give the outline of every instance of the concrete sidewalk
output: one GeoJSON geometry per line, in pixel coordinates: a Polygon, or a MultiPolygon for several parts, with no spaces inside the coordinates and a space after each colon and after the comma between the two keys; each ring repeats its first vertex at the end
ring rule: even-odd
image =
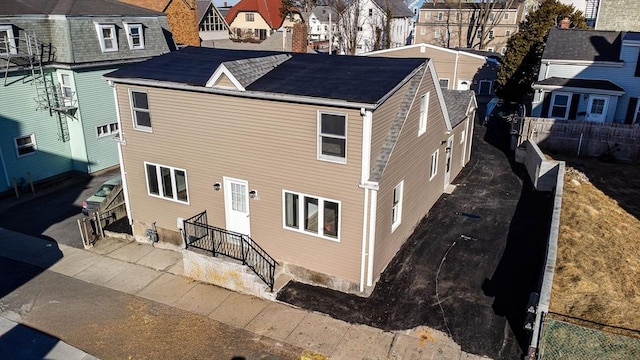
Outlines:
{"type": "Polygon", "coordinates": [[[306,311],[287,304],[260,299],[189,279],[183,276],[182,253],[155,248],[148,244],[110,238],[99,241],[96,247],[89,250],[77,249],[4,229],[0,229],[0,256],[27,263],[93,284],[120,291],[207,317],[216,321],[282,342],[297,346],[334,359],[478,359],[482,357],[463,352],[458,345],[441,332],[425,327],[419,327],[408,331],[387,332],[368,326],[350,324],[319,313],[306,311]]]}

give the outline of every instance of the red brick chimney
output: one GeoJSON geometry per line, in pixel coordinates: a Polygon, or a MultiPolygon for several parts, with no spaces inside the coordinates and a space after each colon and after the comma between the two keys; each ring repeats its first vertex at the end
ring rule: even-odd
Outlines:
{"type": "Polygon", "coordinates": [[[305,24],[301,23],[294,23],[292,30],[292,52],[305,53],[307,52],[307,28],[305,24]]]}
{"type": "Polygon", "coordinates": [[[565,16],[560,22],[560,28],[563,29],[569,29],[571,21],[570,21],[569,17],[567,17],[565,16]]]}

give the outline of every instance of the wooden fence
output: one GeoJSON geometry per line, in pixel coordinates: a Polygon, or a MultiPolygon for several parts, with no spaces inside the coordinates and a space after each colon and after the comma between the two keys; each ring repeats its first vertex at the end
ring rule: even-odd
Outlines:
{"type": "Polygon", "coordinates": [[[587,156],[606,157],[614,160],[626,162],[638,162],[640,158],[640,126],[614,123],[599,123],[570,120],[561,120],[526,117],[514,125],[514,132],[519,134],[518,145],[527,140],[534,142],[545,151],[577,156],[587,156]]]}

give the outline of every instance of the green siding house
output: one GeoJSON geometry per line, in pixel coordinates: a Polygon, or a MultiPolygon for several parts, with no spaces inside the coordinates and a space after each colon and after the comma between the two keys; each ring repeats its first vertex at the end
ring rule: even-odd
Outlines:
{"type": "Polygon", "coordinates": [[[119,134],[113,88],[102,76],[124,64],[144,60],[173,50],[175,46],[164,14],[111,0],[3,0],[0,9],[0,193],[10,190],[14,185],[31,179],[37,181],[74,170],[91,174],[119,164],[117,146],[119,134]]]}

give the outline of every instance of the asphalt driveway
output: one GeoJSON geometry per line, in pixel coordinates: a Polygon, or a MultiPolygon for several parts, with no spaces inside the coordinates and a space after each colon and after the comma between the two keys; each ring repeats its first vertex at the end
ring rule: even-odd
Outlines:
{"type": "Polygon", "coordinates": [[[553,199],[549,193],[535,192],[521,165],[514,164],[508,146],[508,127],[496,120],[486,128],[476,124],[472,159],[454,182],[458,186],[453,194],[442,196],[385,270],[369,299],[295,282],[290,283],[278,293],[277,299],[311,310],[319,311],[349,322],[366,324],[386,330],[410,329],[421,324],[447,332],[465,351],[498,359],[520,359],[528,346],[528,334],[523,328],[526,308],[531,292],[536,291],[549,229],[553,199]]]}
{"type": "Polygon", "coordinates": [[[12,197],[0,201],[0,227],[64,244],[78,248],[84,248],[76,220],[85,216],[81,214],[82,202],[94,193],[104,181],[118,174],[119,169],[114,169],[106,172],[91,176],[81,173],[73,173],[59,182],[48,184],[41,184],[36,186],[36,194],[23,194],[19,200],[12,197]]]}

